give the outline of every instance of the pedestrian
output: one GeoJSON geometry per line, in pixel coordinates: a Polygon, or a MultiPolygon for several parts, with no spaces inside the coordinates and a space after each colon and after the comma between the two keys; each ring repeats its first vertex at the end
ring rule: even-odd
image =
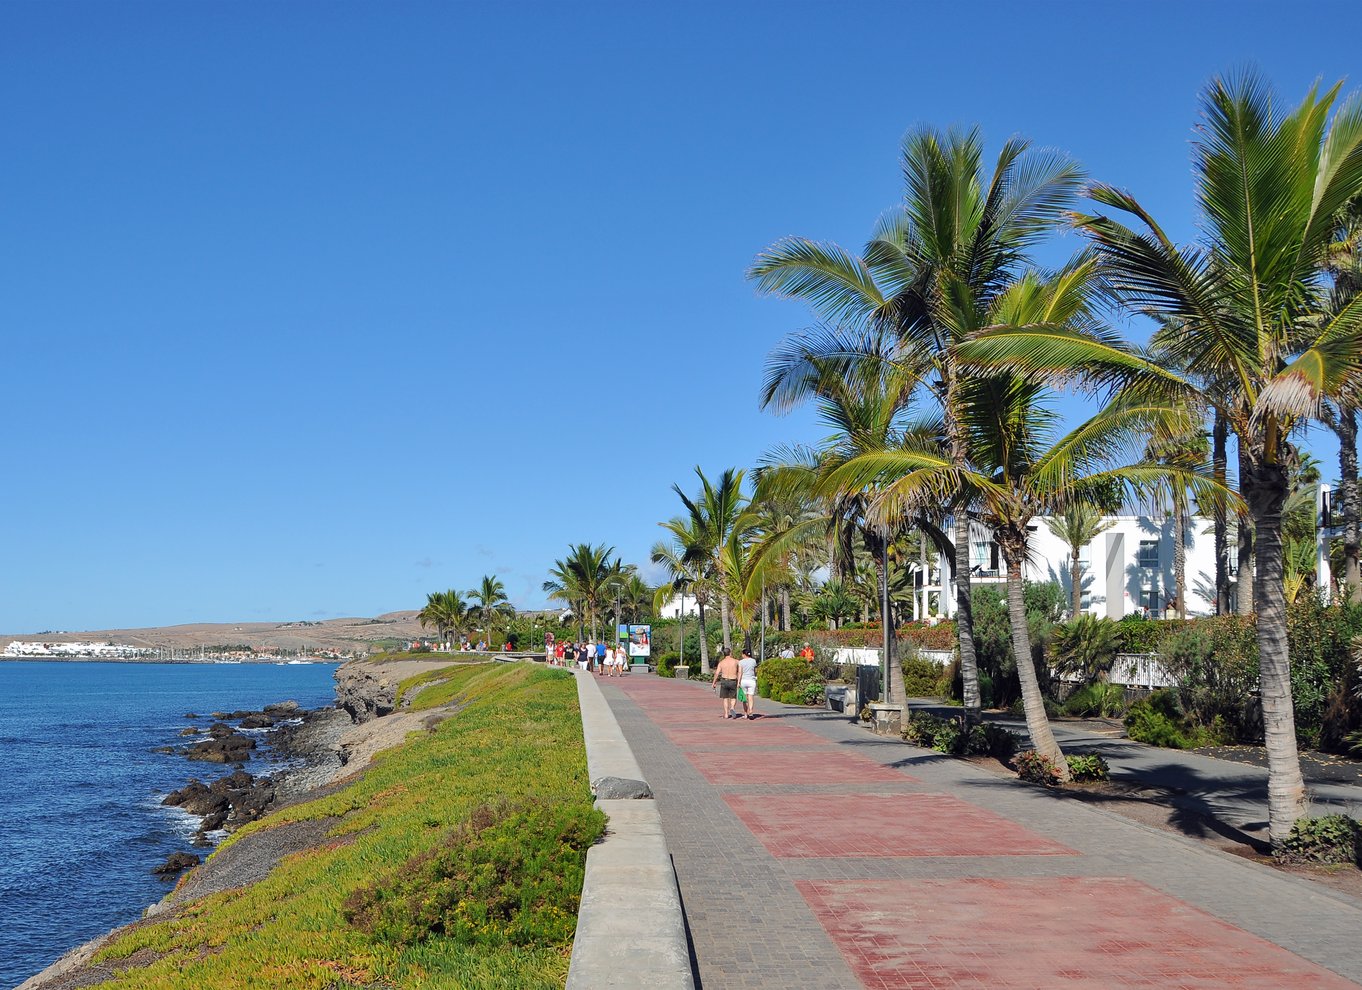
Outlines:
{"type": "Polygon", "coordinates": [[[787,644],[782,650],[779,655],[782,659],[793,659],[795,655],[793,648],[787,644]]]}
{"type": "Polygon", "coordinates": [[[712,682],[712,688],[717,687],[719,697],[723,705],[724,719],[729,719],[735,717],[734,707],[736,700],[738,681],[740,670],[738,662],[733,656],[731,647],[727,643],[723,647],[723,656],[716,668],[712,682]]]}
{"type": "Polygon", "coordinates": [[[598,641],[595,645],[596,660],[598,665],[606,674],[610,673],[605,668],[605,663],[606,647],[604,641],[598,641]]]}
{"type": "Polygon", "coordinates": [[[756,670],[757,662],[749,650],[744,649],[739,664],[739,691],[747,720],[756,719],[755,700],[757,689],[756,670]]]}

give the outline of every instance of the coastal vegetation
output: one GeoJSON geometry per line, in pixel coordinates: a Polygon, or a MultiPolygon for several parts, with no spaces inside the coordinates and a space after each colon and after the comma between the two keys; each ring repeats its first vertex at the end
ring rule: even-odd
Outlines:
{"type": "Polygon", "coordinates": [[[562,672],[522,665],[456,665],[400,686],[413,705],[454,715],[378,757],[366,772],[338,791],[278,811],[232,835],[214,855],[294,823],[311,822],[326,828],[323,843],[285,858],[260,883],[193,900],[168,918],[132,926],[100,951],[101,961],[129,967],[99,986],[135,988],[372,987],[562,987],[587,849],[603,833],[604,817],[592,808],[574,680],[562,672]]]}

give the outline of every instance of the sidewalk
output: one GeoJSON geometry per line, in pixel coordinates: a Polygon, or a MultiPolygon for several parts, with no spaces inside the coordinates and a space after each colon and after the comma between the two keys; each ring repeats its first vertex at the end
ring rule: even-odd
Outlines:
{"type": "Polygon", "coordinates": [[[877,739],[839,714],[759,702],[762,720],[725,722],[707,685],[635,675],[600,684],[655,794],[681,891],[700,986],[720,988],[1092,988],[1356,988],[1362,981],[1362,902],[1103,812],[892,740],[877,739]]]}
{"type": "MultiPolygon", "coordinates": [[[[1122,729],[1105,726],[1095,719],[1051,722],[1056,739],[1066,752],[1098,753],[1109,762],[1112,778],[1170,790],[1172,804],[1209,816],[1266,843],[1267,838],[1268,778],[1266,768],[1186,751],[1159,748],[1126,739],[1122,729]]],[[[1357,816],[1362,813],[1362,785],[1312,779],[1307,769],[1306,779],[1313,814],[1343,813],[1357,816]]],[[[943,717],[959,717],[961,708],[947,706],[934,699],[911,698],[910,708],[943,717]]],[[[1009,727],[1026,738],[1025,721],[1018,717],[986,713],[984,719],[1009,727]]]]}

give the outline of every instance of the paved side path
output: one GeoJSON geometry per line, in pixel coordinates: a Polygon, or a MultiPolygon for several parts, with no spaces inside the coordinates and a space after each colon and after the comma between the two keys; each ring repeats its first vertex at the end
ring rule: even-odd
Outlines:
{"type": "Polygon", "coordinates": [[[1049,988],[1315,988],[1337,990],[1362,986],[1362,902],[1104,812],[895,741],[876,738],[840,715],[761,702],[766,718],[725,722],[708,686],[640,674],[601,684],[658,802],[680,887],[700,983],[705,988],[1049,988]]]}

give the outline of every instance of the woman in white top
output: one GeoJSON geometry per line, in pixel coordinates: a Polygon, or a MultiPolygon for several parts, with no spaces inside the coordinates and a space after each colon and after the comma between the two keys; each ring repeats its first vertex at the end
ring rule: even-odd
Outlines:
{"type": "Polygon", "coordinates": [[[616,649],[612,646],[607,646],[604,658],[604,664],[607,676],[613,676],[616,659],[616,649]]]}
{"type": "Polygon", "coordinates": [[[743,649],[739,664],[739,686],[745,696],[744,707],[746,718],[750,720],[756,718],[755,705],[755,699],[757,691],[756,668],[758,663],[753,657],[749,650],[743,649]]]}

